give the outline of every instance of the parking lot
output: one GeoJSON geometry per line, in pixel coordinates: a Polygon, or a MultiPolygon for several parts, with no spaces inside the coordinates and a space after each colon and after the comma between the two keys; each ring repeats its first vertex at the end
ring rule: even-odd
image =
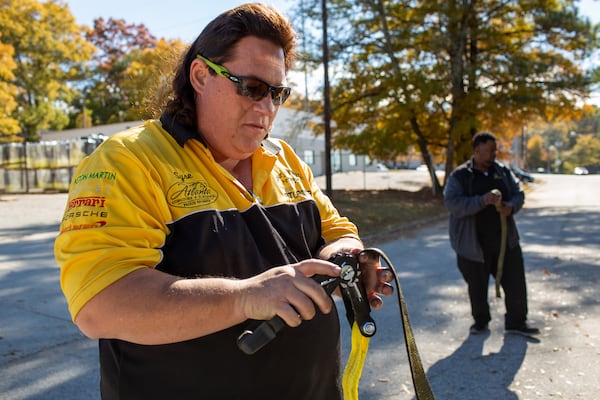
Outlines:
{"type": "MultiPolygon", "coordinates": [[[[454,255],[448,244],[446,221],[442,220],[417,228],[407,228],[396,240],[376,244],[390,257],[399,273],[415,337],[428,378],[438,399],[600,399],[600,302],[597,289],[600,281],[600,201],[600,175],[536,175],[536,183],[527,192],[526,208],[517,216],[525,255],[530,302],[530,319],[543,330],[538,340],[503,334],[503,301],[493,299],[490,335],[468,336],[468,328],[471,323],[466,288],[455,266],[454,255]]],[[[65,194],[43,195],[0,195],[0,382],[0,397],[4,400],[29,399],[99,399],[96,342],[83,337],[71,322],[58,283],[58,270],[53,257],[53,243],[66,199],[65,194]]],[[[373,313],[379,331],[372,340],[360,386],[360,400],[413,399],[413,392],[397,306],[394,299],[386,299],[383,310],[373,313]]],[[[420,189],[427,181],[427,173],[397,171],[368,173],[363,182],[360,174],[333,183],[335,188],[361,188],[366,184],[368,189],[411,188],[420,189]]],[[[342,305],[338,303],[342,316],[342,342],[344,355],[348,354],[349,336],[342,305]]]]}

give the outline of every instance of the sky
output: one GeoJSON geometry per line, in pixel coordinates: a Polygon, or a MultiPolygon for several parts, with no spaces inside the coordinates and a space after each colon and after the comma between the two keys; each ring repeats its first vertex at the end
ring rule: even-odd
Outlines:
{"type": "MultiPolygon", "coordinates": [[[[187,43],[191,43],[208,23],[222,12],[251,1],[229,0],[102,0],[67,0],[66,2],[75,18],[78,24],[92,26],[94,19],[101,17],[105,19],[112,17],[116,19],[123,19],[129,23],[144,24],[156,38],[179,39],[187,43]]],[[[261,2],[274,6],[284,13],[296,2],[287,0],[262,0],[261,2]]]]}

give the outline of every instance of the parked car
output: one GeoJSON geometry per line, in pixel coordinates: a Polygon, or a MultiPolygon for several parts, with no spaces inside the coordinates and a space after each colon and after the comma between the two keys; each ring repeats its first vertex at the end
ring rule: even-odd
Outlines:
{"type": "Polygon", "coordinates": [[[574,172],[575,175],[588,175],[589,173],[588,169],[587,168],[582,166],[577,166],[579,167],[575,167],[574,172]]]}
{"type": "Polygon", "coordinates": [[[521,169],[515,166],[511,165],[510,168],[516,177],[522,182],[526,183],[530,183],[534,182],[535,179],[533,175],[528,172],[521,169]]]}

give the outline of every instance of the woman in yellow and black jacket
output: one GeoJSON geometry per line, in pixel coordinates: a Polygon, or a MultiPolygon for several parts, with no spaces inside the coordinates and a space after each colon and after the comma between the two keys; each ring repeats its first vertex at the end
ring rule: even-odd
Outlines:
{"type": "MultiPolygon", "coordinates": [[[[74,176],[55,249],[56,259],[61,268],[61,285],[75,323],[87,336],[100,339],[101,396],[105,399],[340,399],[339,325],[333,302],[311,275],[339,275],[339,267],[325,260],[339,251],[359,252],[362,248],[356,227],[339,213],[314,182],[311,171],[284,142],[267,138],[278,109],[291,90],[283,84],[293,58],[293,32],[288,20],[271,7],[250,3],[220,15],[203,30],[182,60],[173,83],[174,95],[161,118],[112,136],[81,163],[74,176]],[[277,315],[290,327],[254,356],[243,354],[235,345],[238,335],[257,321],[270,319],[277,315]]],[[[376,292],[392,291],[376,274],[378,260],[360,259],[370,300],[378,300],[376,292]]]]}

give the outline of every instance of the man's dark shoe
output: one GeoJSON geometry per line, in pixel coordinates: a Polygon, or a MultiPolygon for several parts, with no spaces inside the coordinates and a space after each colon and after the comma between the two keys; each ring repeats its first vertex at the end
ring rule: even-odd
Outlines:
{"type": "Polygon", "coordinates": [[[523,336],[531,336],[535,335],[540,334],[540,330],[537,328],[525,324],[521,326],[516,328],[506,328],[506,333],[522,335],[523,336]]]}
{"type": "Polygon", "coordinates": [[[485,333],[490,329],[488,329],[488,325],[487,323],[483,324],[480,324],[476,323],[472,325],[469,330],[470,334],[479,335],[485,333]]]}

